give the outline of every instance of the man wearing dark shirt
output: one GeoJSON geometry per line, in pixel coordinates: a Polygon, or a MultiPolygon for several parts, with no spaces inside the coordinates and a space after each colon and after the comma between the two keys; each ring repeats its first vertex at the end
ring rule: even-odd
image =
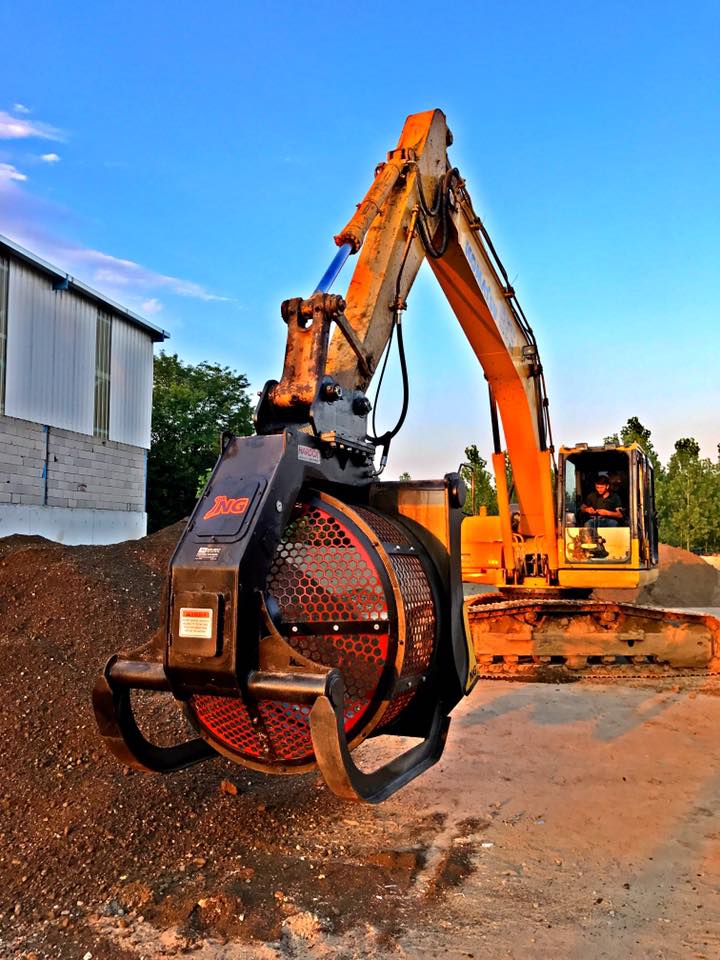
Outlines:
{"type": "Polygon", "coordinates": [[[615,494],[610,492],[609,478],[600,474],[595,481],[595,490],[589,493],[581,506],[581,511],[590,518],[583,524],[589,528],[618,526],[623,517],[623,513],[620,498],[615,494]]]}

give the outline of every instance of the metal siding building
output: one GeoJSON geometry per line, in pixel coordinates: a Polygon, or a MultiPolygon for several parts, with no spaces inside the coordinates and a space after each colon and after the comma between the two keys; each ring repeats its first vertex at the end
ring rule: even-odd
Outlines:
{"type": "Polygon", "coordinates": [[[109,417],[109,438],[124,443],[149,449],[151,424],[153,376],[153,343],[147,335],[131,324],[119,318],[115,318],[112,327],[111,356],[111,383],[109,417]]]}
{"type": "Polygon", "coordinates": [[[111,542],[144,535],[146,528],[145,497],[146,452],[150,445],[153,363],[153,343],[166,339],[168,334],[8,240],[0,236],[0,537],[14,533],[35,533],[68,543],[111,542]]]}
{"type": "Polygon", "coordinates": [[[69,291],[55,291],[44,277],[25,264],[11,259],[9,267],[7,339],[7,368],[4,412],[8,416],[93,435],[93,395],[95,372],[95,331],[97,306],[69,291]]]}

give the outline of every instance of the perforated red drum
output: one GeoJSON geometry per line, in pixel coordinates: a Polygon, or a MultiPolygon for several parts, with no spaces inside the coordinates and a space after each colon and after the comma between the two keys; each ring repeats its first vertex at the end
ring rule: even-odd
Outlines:
{"type": "MultiPolygon", "coordinates": [[[[281,635],[298,654],[323,668],[336,667],[342,672],[346,692],[345,729],[350,748],[388,725],[407,708],[431,666],[437,642],[436,600],[418,545],[411,533],[397,521],[365,506],[348,506],[324,494],[297,505],[277,550],[267,584],[265,602],[281,635]]],[[[193,695],[188,704],[189,715],[202,734],[216,749],[247,765],[274,772],[299,772],[315,765],[308,718],[309,707],[302,704],[249,700],[207,695],[193,695]]]]}

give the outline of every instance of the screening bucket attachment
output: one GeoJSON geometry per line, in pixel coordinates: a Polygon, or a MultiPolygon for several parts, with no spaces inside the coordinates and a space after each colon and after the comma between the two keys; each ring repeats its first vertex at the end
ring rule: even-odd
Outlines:
{"type": "Polygon", "coordinates": [[[451,708],[462,694],[468,656],[463,636],[453,636],[451,606],[462,602],[459,565],[451,560],[449,537],[459,539],[458,477],[417,484],[364,483],[345,487],[345,500],[326,491],[340,468],[336,459],[324,459],[306,435],[289,429],[278,435],[227,439],[220,460],[171,560],[163,627],[145,649],[111,657],[93,692],[94,711],[106,744],[121,762],[140,770],[168,773],[220,754],[243,765],[269,773],[292,774],[318,768],[333,791],[344,798],[379,802],[436,762],[444,748],[451,708]],[[198,738],[169,748],[152,744],[138,728],[131,702],[132,689],[167,691],[182,703],[198,738]],[[420,737],[420,743],[372,773],[363,773],[355,764],[350,752],[368,737],[392,733],[420,737]],[[425,516],[426,527],[412,517],[425,516]]]}

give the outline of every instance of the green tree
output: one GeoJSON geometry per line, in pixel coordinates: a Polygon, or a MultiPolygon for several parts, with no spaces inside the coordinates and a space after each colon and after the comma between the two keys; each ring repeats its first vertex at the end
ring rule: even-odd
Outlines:
{"type": "Polygon", "coordinates": [[[409,481],[412,479],[410,473],[406,471],[405,471],[398,476],[399,481],[409,481]]]}
{"type": "Polygon", "coordinates": [[[638,442],[648,456],[656,473],[662,473],[662,466],[651,439],[651,431],[643,425],[637,417],[633,416],[629,418],[619,432],[604,438],[604,443],[614,443],[628,445],[633,442],[638,442]]]}
{"type": "Polygon", "coordinates": [[[479,513],[482,506],[486,506],[488,514],[498,514],[498,508],[497,497],[493,478],[487,467],[487,462],[479,453],[477,445],[473,444],[465,448],[466,463],[461,466],[460,474],[468,489],[468,494],[464,508],[464,512],[469,515],[475,515],[479,513]]]}
{"type": "Polygon", "coordinates": [[[693,438],[682,438],[675,442],[675,452],[669,462],[662,486],[662,497],[658,503],[658,507],[661,541],[690,550],[708,554],[720,550],[720,465],[708,459],[701,458],[699,443],[693,438]]]}
{"type": "Polygon", "coordinates": [[[229,430],[238,435],[248,435],[253,432],[251,403],[247,391],[249,384],[245,376],[227,367],[205,362],[196,365],[184,363],[176,355],[162,352],[154,359],[154,386],[151,447],[148,458],[148,525],[151,532],[177,521],[190,513],[197,499],[198,485],[217,459],[221,431],[229,430]]]}
{"type": "Polygon", "coordinates": [[[660,539],[664,542],[672,542],[664,538],[666,529],[663,525],[663,507],[665,496],[666,473],[652,442],[650,429],[645,427],[637,417],[633,416],[629,418],[619,432],[604,438],[604,442],[628,445],[633,442],[637,442],[647,454],[654,470],[656,507],[658,514],[660,539]]]}

